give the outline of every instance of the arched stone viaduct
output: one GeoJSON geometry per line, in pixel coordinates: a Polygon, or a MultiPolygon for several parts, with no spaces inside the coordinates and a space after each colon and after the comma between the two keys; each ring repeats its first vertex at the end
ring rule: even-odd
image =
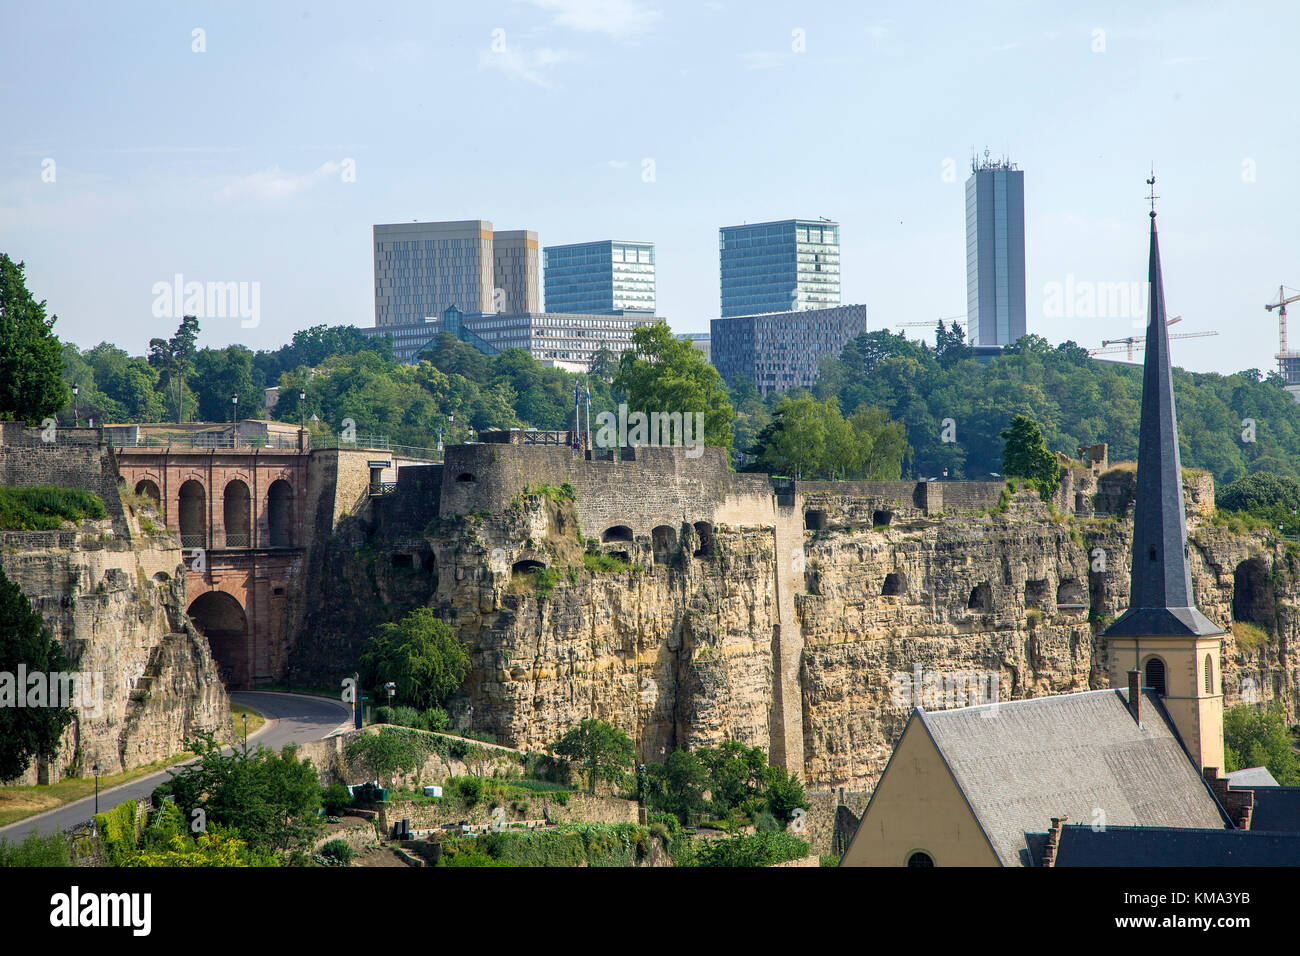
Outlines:
{"type": "Polygon", "coordinates": [[[285,612],[303,569],[309,530],[307,518],[309,453],[282,449],[246,449],[138,448],[116,448],[119,471],[128,489],[155,499],[168,531],[178,536],[184,548],[189,615],[209,641],[228,689],[267,685],[284,673],[289,647],[285,612]]]}

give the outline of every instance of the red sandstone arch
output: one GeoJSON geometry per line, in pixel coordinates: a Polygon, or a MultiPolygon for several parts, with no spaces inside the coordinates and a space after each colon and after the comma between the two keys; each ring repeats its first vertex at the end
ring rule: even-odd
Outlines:
{"type": "Polygon", "coordinates": [[[250,682],[251,668],[247,618],[243,607],[238,600],[227,592],[217,590],[199,595],[189,606],[188,613],[195,626],[208,640],[226,688],[244,687],[250,682]]]}
{"type": "Polygon", "coordinates": [[[136,494],[142,496],[150,498],[153,502],[156,509],[161,513],[161,495],[159,487],[156,481],[148,478],[138,481],[134,489],[136,494]]]}
{"type": "Polygon", "coordinates": [[[230,548],[244,548],[251,547],[251,497],[248,486],[243,480],[235,479],[226,484],[223,495],[223,515],[225,531],[225,547],[230,548]]]}
{"type": "Polygon", "coordinates": [[[287,480],[280,478],[273,482],[268,490],[267,505],[267,517],[270,547],[293,547],[294,501],[294,490],[287,480]]]}
{"type": "Polygon", "coordinates": [[[181,485],[178,495],[178,520],[183,548],[206,548],[207,510],[207,494],[201,482],[191,478],[181,485]]]}

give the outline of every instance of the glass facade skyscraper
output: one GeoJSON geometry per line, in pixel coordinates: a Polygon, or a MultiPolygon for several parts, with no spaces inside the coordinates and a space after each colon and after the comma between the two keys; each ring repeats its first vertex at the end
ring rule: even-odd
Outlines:
{"type": "Polygon", "coordinates": [[[655,272],[653,243],[609,240],[547,247],[543,250],[544,266],[545,312],[607,314],[625,312],[641,312],[653,314],[655,310],[655,272]]]}
{"type": "Polygon", "coordinates": [[[969,343],[975,347],[1002,347],[1013,343],[1027,332],[1025,291],[1024,198],[1023,173],[1006,160],[991,161],[986,153],[983,161],[972,162],[972,173],[966,184],[966,214],[968,301],[967,326],[969,343]]]}
{"type": "Polygon", "coordinates": [[[719,229],[721,318],[767,313],[829,308],[840,305],[839,224],[828,220],[787,220],[727,227],[719,229]]]}

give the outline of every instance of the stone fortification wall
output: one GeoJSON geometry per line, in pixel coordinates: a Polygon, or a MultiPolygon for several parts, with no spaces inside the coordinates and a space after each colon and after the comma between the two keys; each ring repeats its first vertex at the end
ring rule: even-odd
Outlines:
{"type": "Polygon", "coordinates": [[[102,499],[113,522],[113,530],[120,535],[128,534],[117,482],[117,470],[111,448],[100,443],[98,429],[61,427],[50,431],[27,427],[17,422],[2,422],[0,426],[0,487],[31,487],[47,485],[83,489],[95,493],[102,499]],[[42,435],[52,436],[52,441],[43,440],[42,435]]]}
{"type": "Polygon", "coordinates": [[[590,460],[577,456],[565,446],[485,443],[447,448],[440,507],[443,518],[478,511],[494,513],[506,510],[526,485],[570,483],[577,491],[583,536],[599,538],[610,526],[622,525],[647,536],[655,526],[714,520],[714,512],[723,502],[740,497],[772,496],[771,485],[765,475],[730,473],[724,449],[706,447],[698,457],[690,458],[686,448],[642,447],[622,450],[635,456],[632,460],[590,460]]]}

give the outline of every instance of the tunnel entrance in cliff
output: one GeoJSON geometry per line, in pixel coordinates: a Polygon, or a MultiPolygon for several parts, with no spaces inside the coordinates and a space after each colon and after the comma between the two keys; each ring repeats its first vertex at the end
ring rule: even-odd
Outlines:
{"type": "Polygon", "coordinates": [[[1234,572],[1232,614],[1234,620],[1259,625],[1269,630],[1273,627],[1276,601],[1266,561],[1259,556],[1240,562],[1234,572]]]}
{"type": "Polygon", "coordinates": [[[223,682],[228,690],[243,688],[249,685],[251,678],[251,666],[247,618],[243,608],[235,598],[225,592],[213,591],[201,595],[190,604],[188,613],[195,626],[207,638],[223,682]]]}

